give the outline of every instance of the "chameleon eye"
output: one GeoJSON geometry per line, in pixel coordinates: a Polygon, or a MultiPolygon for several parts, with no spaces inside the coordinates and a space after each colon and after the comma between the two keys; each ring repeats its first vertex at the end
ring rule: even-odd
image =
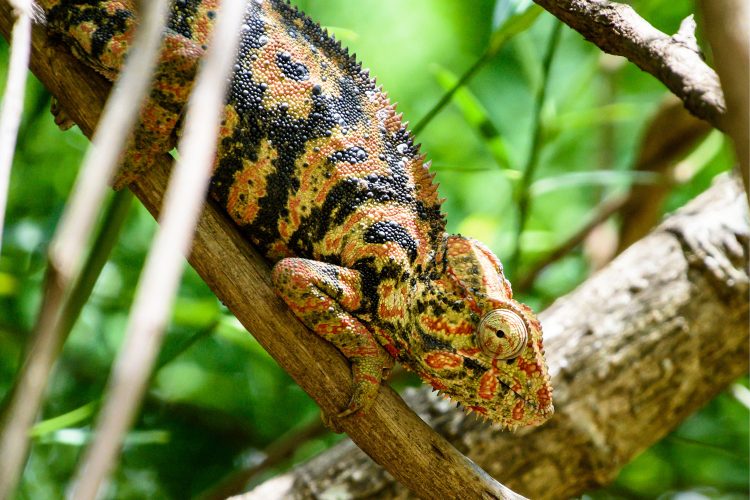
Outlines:
{"type": "Polygon", "coordinates": [[[479,323],[478,336],[479,346],[484,354],[494,359],[510,359],[518,356],[526,344],[528,337],[528,333],[525,322],[519,315],[509,309],[495,309],[486,314],[479,323]]]}

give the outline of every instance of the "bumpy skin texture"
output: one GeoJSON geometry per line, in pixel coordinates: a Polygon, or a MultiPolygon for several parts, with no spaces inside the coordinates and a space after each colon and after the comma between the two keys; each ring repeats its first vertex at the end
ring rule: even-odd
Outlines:
{"type": "MultiPolygon", "coordinates": [[[[311,20],[282,0],[251,0],[248,7],[227,101],[210,195],[220,203],[244,235],[274,263],[273,280],[279,294],[305,325],[332,343],[352,362],[354,384],[352,400],[339,416],[365,411],[374,401],[380,385],[396,359],[435,388],[470,410],[506,427],[540,424],[552,414],[551,393],[543,354],[541,326],[527,307],[515,301],[498,259],[478,241],[446,234],[435,183],[410,135],[385,94],[353,58],[311,20]]],[[[218,0],[180,0],[174,4],[151,97],[145,106],[118,184],[126,185],[148,166],[148,158],[174,146],[181,114],[215,17],[218,0]]],[[[50,27],[68,41],[82,60],[112,79],[121,68],[136,22],[131,1],[61,0],[46,13],[50,27]]]]}

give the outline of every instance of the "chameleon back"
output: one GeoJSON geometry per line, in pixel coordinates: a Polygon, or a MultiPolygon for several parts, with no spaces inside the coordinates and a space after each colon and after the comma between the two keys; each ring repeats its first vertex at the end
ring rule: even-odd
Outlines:
{"type": "Polygon", "coordinates": [[[210,191],[245,233],[272,261],[296,255],[353,268],[363,264],[363,259],[385,260],[403,267],[424,266],[443,235],[444,225],[433,181],[406,128],[385,95],[358,63],[308,18],[282,1],[254,2],[242,33],[241,47],[230,91],[215,176],[210,191]]]}
{"type": "MultiPolygon", "coordinates": [[[[339,417],[366,410],[375,401],[381,380],[386,377],[394,358],[464,406],[508,427],[538,424],[551,415],[550,389],[542,348],[540,325],[528,308],[514,301],[498,259],[475,241],[446,234],[437,188],[405,125],[386,96],[352,56],[318,26],[283,0],[250,0],[225,107],[210,192],[248,239],[275,264],[273,277],[277,291],[301,321],[338,348],[351,361],[355,387],[350,404],[339,417]]],[[[183,109],[213,25],[218,0],[186,0],[174,4],[151,94],[141,113],[119,184],[126,184],[148,166],[150,156],[172,149],[183,109]]],[[[136,23],[131,0],[59,0],[48,12],[49,25],[68,39],[79,58],[112,79],[122,66],[136,23]]]]}

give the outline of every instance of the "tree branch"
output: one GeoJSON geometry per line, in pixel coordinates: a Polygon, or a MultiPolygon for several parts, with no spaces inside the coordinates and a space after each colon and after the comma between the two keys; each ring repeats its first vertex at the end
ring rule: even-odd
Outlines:
{"type": "MultiPolygon", "coordinates": [[[[307,330],[275,295],[271,287],[268,264],[239,234],[220,209],[208,202],[199,222],[189,262],[219,298],[303,389],[314,398],[326,414],[335,414],[345,407],[350,397],[351,377],[349,365],[335,348],[307,330]]],[[[395,477],[418,495],[433,498],[450,498],[459,493],[475,498],[520,498],[516,494],[498,483],[427,426],[390,387],[383,387],[372,409],[366,415],[342,419],[337,424],[374,459],[388,468],[395,477]]],[[[89,138],[95,127],[110,87],[109,83],[87,68],[63,48],[49,41],[43,28],[35,25],[33,36],[31,69],[56,98],[89,138]]],[[[158,216],[167,182],[171,157],[165,155],[155,160],[154,168],[130,188],[153,215],[158,216]]],[[[10,6],[4,1],[0,1],[0,31],[7,39],[12,21],[10,6]]]]}
{"type": "MultiPolygon", "coordinates": [[[[422,388],[406,396],[409,402],[431,425],[496,478],[530,498],[569,498],[613,481],[619,469],[748,370],[748,243],[750,232],[744,192],[736,179],[724,178],[570,294],[562,298],[540,315],[547,339],[546,350],[553,381],[556,414],[544,426],[511,434],[498,432],[453,407],[422,388]]],[[[334,490],[343,496],[404,498],[405,490],[346,441],[291,472],[268,481],[242,499],[258,499],[270,491],[282,498],[301,498],[334,490]]]]}
{"type": "Polygon", "coordinates": [[[703,27],[711,46],[715,62],[727,100],[728,115],[726,127],[728,133],[734,142],[736,154],[748,199],[750,201],[750,80],[747,70],[750,65],[750,6],[746,0],[702,0],[698,2],[704,17],[703,27]]]}
{"type": "Polygon", "coordinates": [[[628,5],[602,0],[533,0],[607,53],[624,56],[640,68],[656,77],[673,93],[683,101],[686,108],[696,116],[707,121],[720,130],[726,130],[726,106],[718,76],[703,60],[691,32],[670,36],[658,30],[641,17],[628,5]]]}

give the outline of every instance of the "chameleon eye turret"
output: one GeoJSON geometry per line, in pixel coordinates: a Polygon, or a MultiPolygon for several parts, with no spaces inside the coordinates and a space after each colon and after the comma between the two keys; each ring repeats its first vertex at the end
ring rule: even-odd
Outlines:
{"type": "Polygon", "coordinates": [[[482,319],[478,329],[479,345],[483,353],[494,359],[505,360],[512,359],[518,356],[525,346],[528,340],[528,330],[524,321],[518,314],[508,309],[495,309],[486,314],[482,319]]]}

